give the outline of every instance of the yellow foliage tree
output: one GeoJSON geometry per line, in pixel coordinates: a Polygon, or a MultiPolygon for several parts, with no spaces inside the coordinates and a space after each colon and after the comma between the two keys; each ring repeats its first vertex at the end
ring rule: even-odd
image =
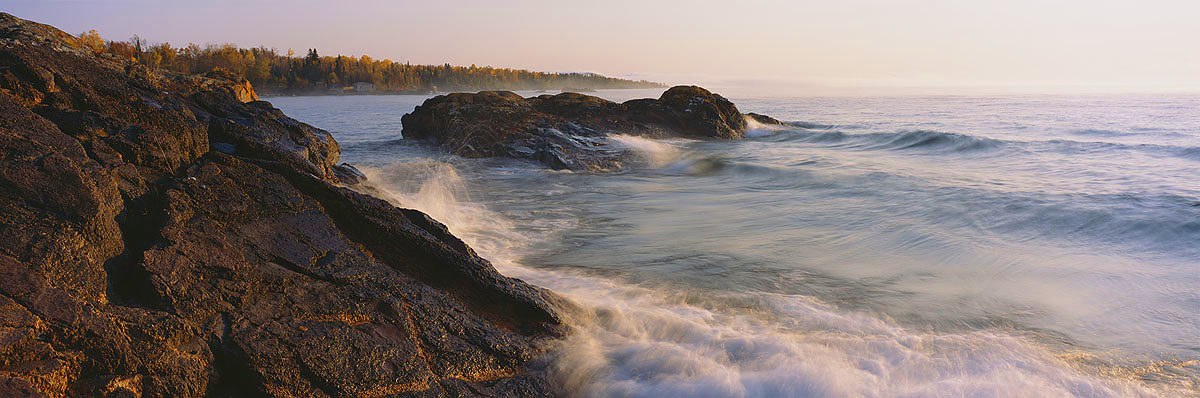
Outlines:
{"type": "Polygon", "coordinates": [[[81,46],[86,50],[90,51],[94,54],[99,54],[105,52],[106,48],[105,42],[96,30],[92,29],[87,32],[81,33],[78,38],[81,46]]]}

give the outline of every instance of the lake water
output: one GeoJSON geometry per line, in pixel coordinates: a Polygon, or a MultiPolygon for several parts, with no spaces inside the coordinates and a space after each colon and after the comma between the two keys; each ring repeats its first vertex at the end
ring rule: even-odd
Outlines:
{"type": "MultiPolygon", "coordinates": [[[[636,159],[619,172],[564,173],[516,160],[458,158],[402,138],[400,118],[426,99],[420,96],[285,97],[268,99],[290,116],[330,131],[343,147],[343,161],[356,165],[396,204],[429,212],[507,274],[553,290],[590,309],[574,321],[574,333],[555,350],[557,377],[567,390],[596,397],[1041,397],[1193,396],[1200,384],[1200,96],[1059,96],[816,98],[731,98],[743,112],[760,112],[795,124],[781,129],[755,128],[741,141],[654,140],[616,135],[610,145],[630,151],[636,159]]],[[[662,90],[611,90],[596,94],[614,100],[657,96],[662,90]]]]}

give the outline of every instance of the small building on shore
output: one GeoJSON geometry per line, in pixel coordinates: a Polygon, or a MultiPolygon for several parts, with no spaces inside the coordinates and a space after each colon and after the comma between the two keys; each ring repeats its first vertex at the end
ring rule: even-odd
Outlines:
{"type": "Polygon", "coordinates": [[[375,91],[375,86],[373,83],[365,82],[358,82],[353,85],[355,92],[360,93],[370,93],[375,91]]]}

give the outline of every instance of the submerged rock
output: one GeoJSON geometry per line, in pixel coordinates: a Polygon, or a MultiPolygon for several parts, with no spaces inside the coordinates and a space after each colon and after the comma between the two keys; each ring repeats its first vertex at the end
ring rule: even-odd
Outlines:
{"type": "Polygon", "coordinates": [[[666,91],[657,99],[640,99],[617,103],[597,97],[574,93],[566,93],[525,98],[508,91],[492,91],[448,94],[428,99],[411,113],[402,117],[403,134],[406,139],[429,139],[457,155],[469,157],[508,157],[535,160],[557,169],[607,169],[620,164],[622,151],[607,147],[606,135],[615,133],[660,137],[683,137],[703,139],[739,139],[747,128],[747,122],[733,103],[721,96],[696,86],[677,86],[666,91]]]}
{"type": "Polygon", "coordinates": [[[439,223],[419,211],[403,209],[344,187],[366,178],[348,165],[338,165],[340,148],[327,132],[296,121],[256,97],[250,85],[216,76],[182,76],[81,52],[74,38],[53,28],[0,13],[0,396],[222,397],[461,396],[517,397],[554,395],[544,370],[535,365],[549,339],[563,335],[559,297],[502,274],[439,223]]]}

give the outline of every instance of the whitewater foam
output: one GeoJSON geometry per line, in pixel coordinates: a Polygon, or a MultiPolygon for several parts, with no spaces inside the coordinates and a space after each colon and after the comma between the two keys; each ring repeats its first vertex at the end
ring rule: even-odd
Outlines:
{"type": "MultiPolygon", "coordinates": [[[[563,270],[531,268],[521,264],[522,254],[535,240],[518,232],[507,218],[470,199],[468,184],[449,163],[431,161],[396,164],[364,170],[384,196],[398,205],[426,211],[495,264],[501,272],[553,290],[581,304],[585,312],[572,314],[572,333],[554,351],[556,377],[566,391],[585,397],[807,397],[830,396],[885,397],[889,396],[1088,397],[1144,397],[1177,394],[1155,390],[1137,381],[1131,372],[1110,368],[1104,376],[1070,360],[1070,353],[1058,353],[1020,335],[989,331],[954,333],[912,331],[880,316],[843,310],[807,296],[758,293],[727,293],[648,288],[626,285],[617,280],[563,270]]],[[[659,142],[628,140],[651,152],[664,149],[659,142]]],[[[559,218],[536,221],[563,223],[559,218]]]]}
{"type": "Polygon", "coordinates": [[[759,122],[752,117],[744,116],[743,117],[747,124],[747,129],[744,133],[745,137],[755,138],[769,136],[783,129],[782,126],[767,125],[759,122]]]}
{"type": "Polygon", "coordinates": [[[682,155],[682,151],[671,143],[661,140],[656,140],[648,138],[628,135],[617,134],[608,136],[609,140],[618,146],[630,151],[653,167],[658,167],[669,163],[677,159],[682,155]]]}
{"type": "Polygon", "coordinates": [[[625,135],[614,135],[609,137],[614,143],[624,149],[631,151],[648,166],[661,171],[667,174],[701,176],[710,175],[723,169],[729,164],[723,158],[697,154],[691,151],[686,151],[679,147],[693,141],[678,139],[655,139],[625,135]]]}

